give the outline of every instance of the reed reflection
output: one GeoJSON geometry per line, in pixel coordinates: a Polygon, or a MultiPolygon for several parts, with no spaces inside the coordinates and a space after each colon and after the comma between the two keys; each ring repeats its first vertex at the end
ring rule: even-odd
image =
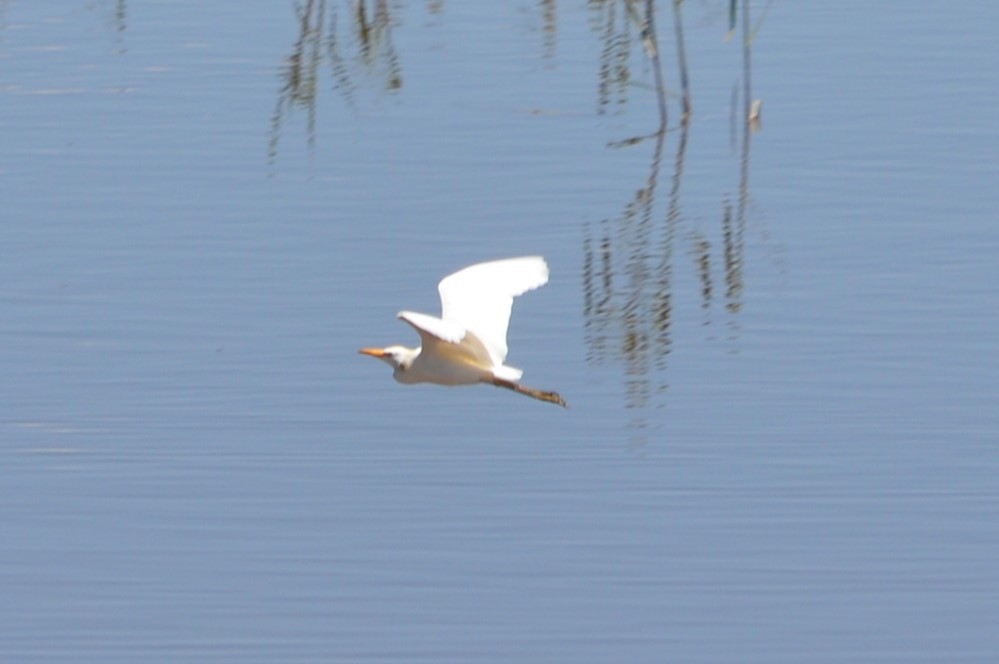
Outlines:
{"type": "MultiPolygon", "coordinates": [[[[761,102],[753,99],[751,69],[752,31],[750,27],[749,2],[743,1],[742,6],[742,101],[740,114],[738,103],[733,103],[732,116],[741,120],[732,123],[741,128],[741,144],[738,195],[733,219],[732,204],[726,199],[723,204],[722,224],[724,244],[726,290],[725,294],[726,308],[730,313],[737,313],[742,310],[744,249],[744,239],[747,211],[750,201],[750,191],[749,184],[751,141],[752,134],[761,128],[760,110],[761,102]]],[[[739,97],[733,94],[733,102],[739,97]]]]}
{"type": "Polygon", "coordinates": [[[283,125],[296,109],[306,113],[306,135],[310,153],[315,147],[319,92],[323,86],[320,75],[324,67],[328,67],[333,89],[339,93],[347,107],[353,109],[361,81],[392,94],[403,87],[402,65],[392,39],[393,21],[388,0],[359,0],[328,5],[327,0],[307,0],[304,4],[294,4],[299,35],[280,73],[281,85],[272,119],[268,153],[269,163],[276,162],[283,125]]]}
{"type": "Polygon", "coordinates": [[[624,106],[631,83],[631,60],[633,52],[634,32],[640,20],[636,20],[635,11],[630,2],[615,0],[595,0],[590,3],[595,15],[594,30],[599,33],[602,44],[599,62],[597,100],[597,113],[601,115],[611,113],[624,106]]]}
{"type": "MultiPolygon", "coordinates": [[[[685,266],[694,277],[704,327],[713,323],[717,281],[724,284],[724,313],[732,339],[738,336],[737,315],[742,311],[744,290],[745,231],[751,198],[749,181],[751,134],[759,128],[759,102],[751,101],[750,54],[748,3],[744,3],[741,85],[735,92],[732,109],[738,160],[738,193],[721,191],[722,215],[717,230],[695,228],[684,213],[682,191],[692,108],[687,89],[681,97],[681,122],[668,133],[664,124],[657,133],[610,143],[611,148],[631,147],[655,138],[648,175],[617,217],[583,227],[583,283],[585,336],[588,361],[596,364],[621,363],[624,374],[625,406],[636,411],[632,428],[645,429],[647,424],[643,409],[662,405],[669,386],[667,375],[677,313],[674,303],[674,277],[677,269],[685,266]],[[676,137],[671,182],[664,211],[657,213],[656,197],[667,136],[676,137]]],[[[644,21],[647,39],[655,37],[653,20],[644,21]]],[[[608,2],[600,4],[608,20],[615,16],[608,2]]],[[[650,58],[658,55],[655,43],[644,50],[650,58]]],[[[686,81],[685,70],[679,78],[686,81]]]]}
{"type": "Polygon", "coordinates": [[[114,20],[115,28],[118,33],[124,33],[126,29],[126,21],[127,17],[126,0],[116,0],[114,15],[114,20]]]}
{"type": "MultiPolygon", "coordinates": [[[[116,0],[112,2],[94,3],[86,7],[87,11],[91,11],[100,15],[103,28],[112,33],[114,44],[119,55],[127,53],[125,38],[128,22],[127,0],[116,0]]],[[[7,0],[0,0],[0,33],[7,26],[4,20],[5,10],[8,4],[7,0]]]]}
{"type": "MultiPolygon", "coordinates": [[[[682,221],[681,195],[688,131],[688,124],[680,126],[665,218],[656,214],[656,199],[667,132],[656,133],[648,176],[616,218],[585,226],[583,245],[583,283],[585,336],[588,361],[598,364],[619,361],[624,365],[626,407],[641,410],[652,403],[653,395],[666,391],[665,373],[672,348],[674,255],[679,225],[682,221]]],[[[644,419],[639,415],[633,425],[644,426],[644,419]]]]}
{"type": "MultiPolygon", "coordinates": [[[[597,112],[603,114],[622,109],[627,100],[627,93],[634,84],[631,74],[633,58],[647,57],[653,69],[656,96],[659,106],[661,122],[660,129],[665,129],[667,121],[666,102],[667,87],[661,61],[654,0],[646,0],[641,8],[636,0],[592,0],[590,5],[594,12],[594,31],[598,33],[602,42],[598,73],[597,112]],[[641,50],[634,47],[641,43],[641,50]]],[[[683,0],[673,0],[674,39],[677,47],[677,62],[683,120],[688,120],[692,111],[682,15],[683,0]]]]}
{"type": "Polygon", "coordinates": [[[557,0],[539,0],[542,22],[543,46],[542,57],[546,60],[551,60],[555,57],[556,51],[558,28],[557,0]]]}

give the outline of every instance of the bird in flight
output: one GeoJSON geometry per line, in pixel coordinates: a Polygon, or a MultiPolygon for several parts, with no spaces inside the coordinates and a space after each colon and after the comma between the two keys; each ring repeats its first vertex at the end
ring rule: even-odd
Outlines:
{"type": "Polygon", "coordinates": [[[404,384],[429,383],[452,386],[486,383],[514,391],[539,400],[567,407],[565,400],[556,392],[539,390],[518,384],[523,372],[519,369],[505,365],[507,353],[507,331],[514,297],[547,284],[549,273],[547,264],[541,256],[528,256],[481,263],[467,267],[444,278],[438,286],[442,307],[441,318],[409,311],[401,311],[396,315],[415,329],[421,337],[421,347],[415,349],[394,345],[383,348],[363,348],[359,352],[382,360],[393,367],[395,380],[404,384]]]}

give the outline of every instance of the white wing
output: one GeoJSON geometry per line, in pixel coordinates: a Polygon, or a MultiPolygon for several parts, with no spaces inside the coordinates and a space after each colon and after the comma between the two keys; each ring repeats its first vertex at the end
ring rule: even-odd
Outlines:
{"type": "Polygon", "coordinates": [[[425,345],[427,345],[427,336],[431,336],[431,343],[442,341],[457,344],[461,343],[466,335],[466,328],[458,323],[444,320],[424,314],[408,311],[400,311],[396,316],[411,325],[420,335],[425,345]]]}
{"type": "Polygon", "coordinates": [[[507,354],[506,338],[513,298],[547,283],[549,274],[548,266],[543,258],[538,256],[505,259],[473,265],[447,276],[440,282],[439,288],[442,304],[442,322],[454,323],[471,331],[482,341],[496,365],[503,365],[507,354]]]}
{"type": "Polygon", "coordinates": [[[488,368],[493,364],[491,354],[475,333],[469,334],[465,327],[459,323],[409,311],[400,311],[396,316],[412,326],[421,336],[421,356],[443,358],[469,357],[484,368],[488,368]]]}

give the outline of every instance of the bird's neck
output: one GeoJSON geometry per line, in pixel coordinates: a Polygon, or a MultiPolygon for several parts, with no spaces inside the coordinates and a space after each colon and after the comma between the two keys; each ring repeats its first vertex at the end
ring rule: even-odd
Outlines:
{"type": "Polygon", "coordinates": [[[421,352],[421,348],[412,349],[408,348],[403,348],[407,353],[403,356],[398,358],[398,362],[393,374],[395,379],[401,383],[413,383],[412,377],[409,371],[413,364],[419,356],[421,352]]]}
{"type": "Polygon", "coordinates": [[[416,348],[414,349],[408,348],[403,349],[408,352],[405,357],[401,358],[400,367],[406,369],[410,368],[414,362],[420,355],[422,348],[416,348]]]}

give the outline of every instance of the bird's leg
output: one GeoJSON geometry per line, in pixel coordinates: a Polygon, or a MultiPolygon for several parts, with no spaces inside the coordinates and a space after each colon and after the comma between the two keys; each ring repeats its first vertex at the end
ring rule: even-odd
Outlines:
{"type": "Polygon", "coordinates": [[[563,397],[556,392],[552,391],[544,391],[524,386],[514,382],[494,377],[490,382],[497,387],[502,387],[539,400],[553,403],[568,408],[567,404],[563,397]]]}

